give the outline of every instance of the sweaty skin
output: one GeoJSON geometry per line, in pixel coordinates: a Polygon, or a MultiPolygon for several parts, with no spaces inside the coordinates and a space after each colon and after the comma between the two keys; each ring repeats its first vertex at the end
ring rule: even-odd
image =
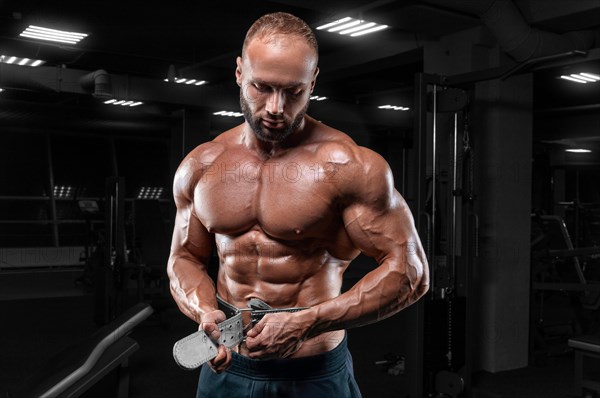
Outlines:
{"type": "MultiPolygon", "coordinates": [[[[247,340],[238,349],[238,353],[254,358],[279,358],[307,356],[331,350],[343,339],[345,329],[378,321],[394,314],[418,300],[428,289],[428,268],[409,208],[394,187],[390,168],[381,156],[366,148],[360,147],[346,135],[307,116],[305,112],[318,72],[314,51],[298,37],[281,36],[253,39],[237,61],[236,80],[241,89],[240,99],[246,122],[197,147],[181,163],[174,180],[174,194],[177,212],[168,269],[173,297],[181,310],[214,338],[220,336],[216,324],[226,319],[216,303],[216,293],[238,308],[246,307],[250,298],[259,298],[275,308],[311,307],[301,312],[268,314],[247,333],[247,340]],[[343,272],[361,252],[376,259],[379,265],[345,293],[341,294],[343,272]],[[213,247],[219,256],[219,268],[216,286],[206,272],[213,247]]],[[[231,362],[231,351],[220,345],[219,354],[209,364],[217,372],[225,370],[231,362]]]]}

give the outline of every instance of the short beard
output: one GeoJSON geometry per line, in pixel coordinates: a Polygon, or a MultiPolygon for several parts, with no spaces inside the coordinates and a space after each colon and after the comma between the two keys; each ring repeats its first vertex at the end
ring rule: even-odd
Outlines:
{"type": "Polygon", "coordinates": [[[248,123],[258,139],[265,142],[278,143],[282,142],[299,128],[306,114],[309,104],[309,100],[290,124],[289,120],[284,117],[284,122],[287,127],[283,129],[277,129],[276,132],[273,132],[262,125],[260,117],[254,117],[251,112],[248,102],[244,97],[242,92],[240,90],[240,106],[246,122],[248,123]]]}

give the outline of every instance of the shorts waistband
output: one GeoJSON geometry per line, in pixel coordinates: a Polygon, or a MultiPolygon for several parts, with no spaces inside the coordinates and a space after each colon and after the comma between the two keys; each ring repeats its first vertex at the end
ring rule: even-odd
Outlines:
{"type": "Polygon", "coordinates": [[[332,350],[312,356],[284,359],[269,359],[265,360],[257,359],[252,359],[242,355],[232,352],[232,365],[227,371],[242,376],[254,378],[275,379],[302,379],[326,376],[339,371],[345,366],[348,357],[347,336],[344,336],[344,339],[332,350]]]}

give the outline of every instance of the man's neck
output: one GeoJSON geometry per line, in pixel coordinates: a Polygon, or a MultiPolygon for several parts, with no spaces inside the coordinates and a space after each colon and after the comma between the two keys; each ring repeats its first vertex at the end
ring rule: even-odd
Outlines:
{"type": "Polygon", "coordinates": [[[305,134],[307,122],[306,116],[305,118],[297,129],[282,141],[265,141],[258,138],[256,134],[248,124],[244,123],[242,131],[242,141],[246,147],[255,152],[263,159],[268,159],[280,156],[287,152],[292,148],[298,146],[302,141],[306,139],[305,134]]]}

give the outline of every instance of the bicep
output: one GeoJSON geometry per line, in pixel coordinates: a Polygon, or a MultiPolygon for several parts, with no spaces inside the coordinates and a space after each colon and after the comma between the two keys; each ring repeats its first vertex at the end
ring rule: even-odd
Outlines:
{"type": "Polygon", "coordinates": [[[214,235],[210,234],[195,215],[193,211],[193,207],[191,202],[178,205],[171,245],[171,256],[181,257],[185,257],[191,260],[195,260],[207,264],[211,254],[214,243],[214,235]]]}
{"type": "Polygon", "coordinates": [[[170,265],[178,259],[183,258],[191,261],[195,263],[208,264],[214,242],[214,236],[210,234],[198,218],[194,213],[193,189],[195,180],[193,177],[195,169],[189,161],[183,163],[178,170],[174,179],[173,190],[176,207],[177,208],[171,245],[170,261],[170,265]]]}
{"type": "Polygon", "coordinates": [[[408,246],[414,245],[415,236],[413,219],[409,209],[404,200],[398,192],[394,191],[385,203],[369,202],[357,202],[347,206],[343,213],[345,227],[348,235],[359,250],[381,263],[390,255],[398,254],[408,246]]]}

